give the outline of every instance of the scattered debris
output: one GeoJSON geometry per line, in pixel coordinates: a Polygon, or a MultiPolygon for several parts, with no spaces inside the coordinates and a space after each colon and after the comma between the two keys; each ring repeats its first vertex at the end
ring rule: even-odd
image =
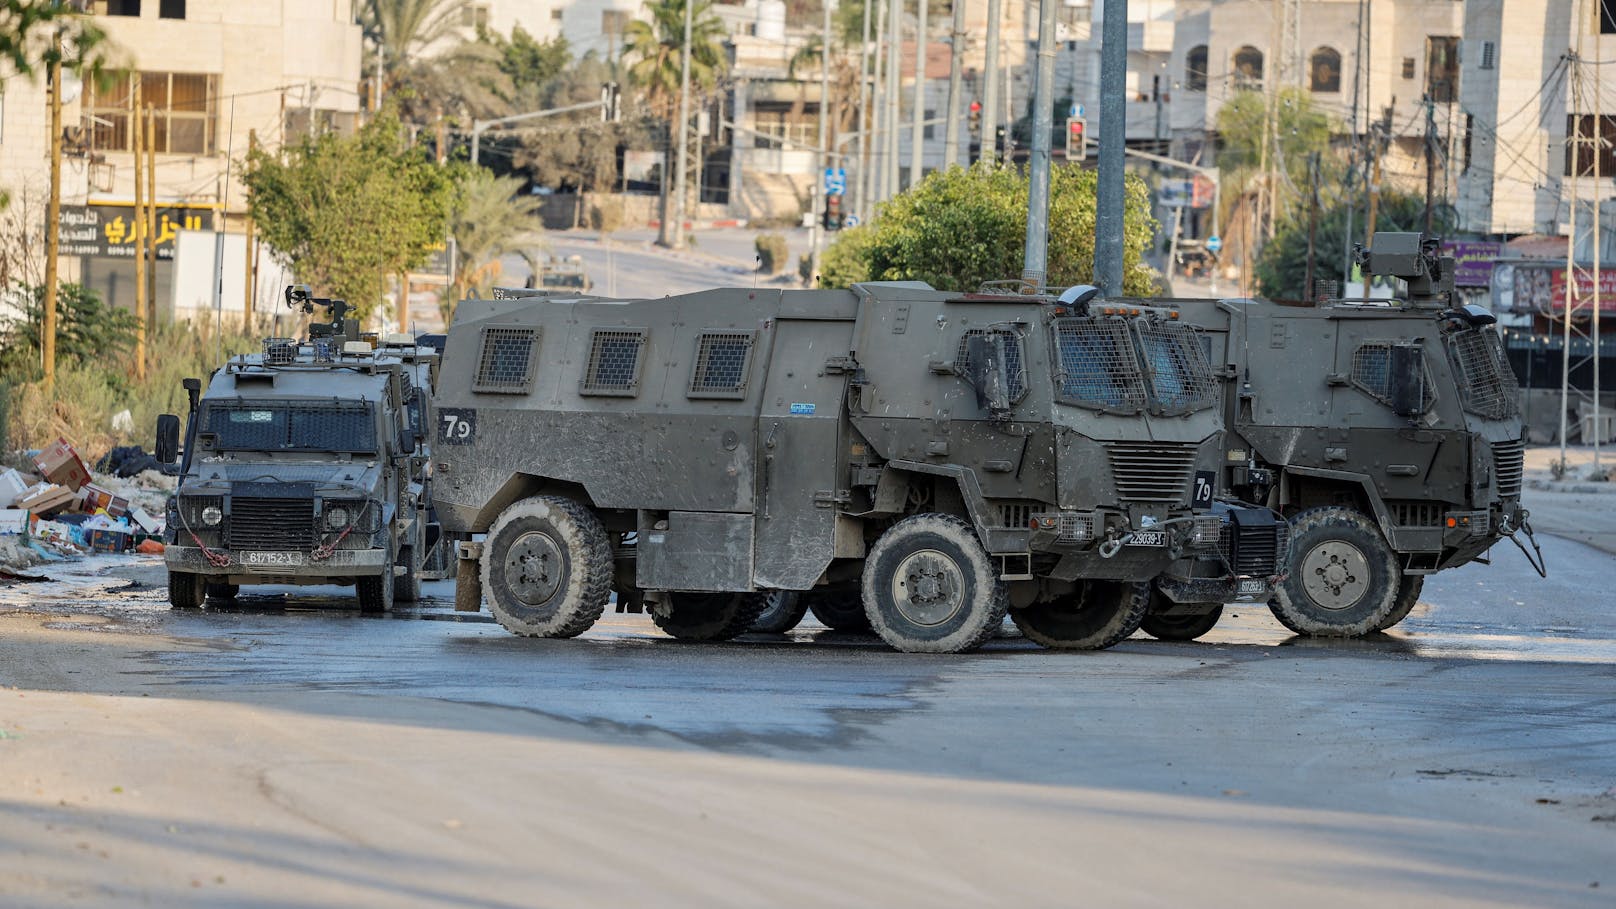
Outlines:
{"type": "Polygon", "coordinates": [[[0,582],[15,583],[32,583],[49,582],[54,579],[41,575],[28,575],[14,572],[0,567],[0,582]]]}
{"type": "Polygon", "coordinates": [[[56,442],[44,449],[34,457],[34,463],[39,473],[47,482],[68,487],[71,491],[76,492],[91,481],[90,473],[76,450],[66,439],[59,438],[56,442]]]}

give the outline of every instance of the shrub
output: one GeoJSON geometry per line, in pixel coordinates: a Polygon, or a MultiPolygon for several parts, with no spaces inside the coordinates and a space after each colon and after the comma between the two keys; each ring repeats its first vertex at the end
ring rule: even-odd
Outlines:
{"type": "Polygon", "coordinates": [[[591,208],[590,222],[592,227],[603,235],[608,235],[621,229],[625,219],[625,206],[621,199],[611,196],[604,196],[596,200],[591,208]]]}
{"type": "Polygon", "coordinates": [[[781,233],[766,233],[758,236],[754,242],[759,261],[759,270],[770,276],[783,272],[789,264],[789,252],[786,239],[781,233]]]}

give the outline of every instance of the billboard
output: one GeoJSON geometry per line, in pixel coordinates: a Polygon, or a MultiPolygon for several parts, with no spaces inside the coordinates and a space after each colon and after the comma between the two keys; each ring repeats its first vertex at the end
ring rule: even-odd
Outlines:
{"type": "MultiPolygon", "coordinates": [[[[135,255],[135,210],[133,205],[64,205],[60,207],[58,230],[61,255],[132,259],[135,255]]],[[[180,230],[208,231],[213,229],[213,212],[211,208],[196,208],[185,206],[158,207],[156,214],[155,235],[157,259],[172,260],[175,256],[175,242],[180,230]]]]}
{"type": "Polygon", "coordinates": [[[1460,287],[1489,287],[1494,263],[1503,248],[1502,243],[1493,241],[1460,240],[1443,242],[1443,253],[1454,257],[1456,261],[1455,284],[1460,287]]]}

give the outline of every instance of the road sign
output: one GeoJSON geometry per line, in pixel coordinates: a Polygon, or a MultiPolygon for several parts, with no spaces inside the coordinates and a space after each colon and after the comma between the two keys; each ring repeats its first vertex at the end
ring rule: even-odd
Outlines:
{"type": "Polygon", "coordinates": [[[1193,200],[1194,188],[1192,180],[1170,180],[1161,182],[1158,192],[1158,198],[1161,205],[1167,208],[1182,208],[1190,206],[1193,200]]]}
{"type": "Polygon", "coordinates": [[[844,168],[826,168],[824,176],[825,191],[827,195],[844,194],[846,190],[846,174],[844,168]]]}
{"type": "Polygon", "coordinates": [[[1217,254],[1221,249],[1222,245],[1221,238],[1215,235],[1207,238],[1205,242],[1205,248],[1212,253],[1217,254]]]}

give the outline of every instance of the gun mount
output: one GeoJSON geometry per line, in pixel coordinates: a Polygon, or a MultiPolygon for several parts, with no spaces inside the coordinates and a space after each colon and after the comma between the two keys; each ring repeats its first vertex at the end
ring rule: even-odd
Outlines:
{"type": "Polygon", "coordinates": [[[1408,294],[1406,306],[1417,309],[1439,309],[1449,307],[1453,298],[1455,263],[1454,257],[1441,255],[1441,238],[1418,232],[1383,232],[1376,232],[1368,249],[1361,244],[1354,244],[1354,260],[1366,274],[1398,278],[1406,281],[1408,294]]]}
{"type": "Polygon", "coordinates": [[[329,323],[311,322],[309,329],[310,340],[317,338],[338,338],[348,341],[360,341],[357,320],[348,320],[347,315],[351,308],[345,300],[315,297],[309,285],[289,285],[284,292],[288,308],[308,314],[313,314],[317,306],[326,309],[332,319],[329,323]]]}

